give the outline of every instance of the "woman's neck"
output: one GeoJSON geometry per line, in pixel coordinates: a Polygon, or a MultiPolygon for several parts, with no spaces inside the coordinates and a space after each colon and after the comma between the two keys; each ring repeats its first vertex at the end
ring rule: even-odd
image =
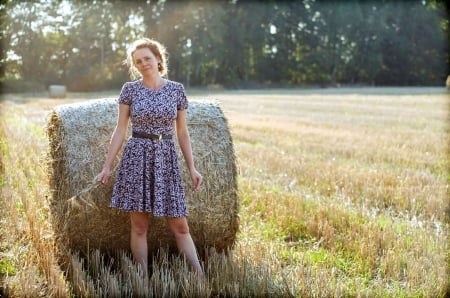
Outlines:
{"type": "Polygon", "coordinates": [[[147,76],[142,78],[142,83],[147,87],[153,89],[158,89],[162,87],[165,83],[165,81],[161,76],[157,75],[158,76],[153,76],[151,77],[147,76]]]}

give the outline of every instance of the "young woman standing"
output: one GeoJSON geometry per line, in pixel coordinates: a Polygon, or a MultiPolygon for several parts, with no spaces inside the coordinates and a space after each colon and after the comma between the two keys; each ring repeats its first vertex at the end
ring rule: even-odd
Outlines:
{"type": "Polygon", "coordinates": [[[174,235],[179,251],[198,274],[203,275],[194,243],[190,234],[186,217],[188,213],[174,141],[176,135],[192,180],[194,190],[199,190],[203,178],[195,168],[186,120],[186,112],[188,104],[183,85],[163,78],[167,73],[167,58],[165,48],[157,41],[145,38],[134,42],[128,50],[127,57],[131,77],[136,80],[124,84],[118,99],[119,109],[117,124],[113,133],[108,152],[100,178],[101,183],[106,184],[111,171],[112,164],[126,137],[130,119],[132,127],[132,136],[126,143],[118,169],[110,206],[129,213],[131,218],[131,237],[130,244],[134,260],[141,266],[144,273],[148,275],[148,261],[147,234],[149,226],[149,214],[158,217],[165,217],[170,228],[174,235]]]}

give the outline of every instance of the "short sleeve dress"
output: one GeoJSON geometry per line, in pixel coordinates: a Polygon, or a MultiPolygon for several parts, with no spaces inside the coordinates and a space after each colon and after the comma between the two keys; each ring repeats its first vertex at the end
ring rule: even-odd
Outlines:
{"type": "MultiPolygon", "coordinates": [[[[127,212],[148,212],[158,217],[182,217],[187,216],[188,212],[177,155],[174,138],[158,140],[131,137],[126,144],[119,165],[113,190],[110,206],[127,212]]],[[[123,86],[118,100],[119,104],[125,104],[130,106],[131,125],[134,132],[152,134],[175,135],[174,121],[177,117],[177,111],[189,108],[183,85],[177,82],[166,80],[164,86],[156,90],[148,88],[139,80],[132,82],[127,82],[123,86]]]]}

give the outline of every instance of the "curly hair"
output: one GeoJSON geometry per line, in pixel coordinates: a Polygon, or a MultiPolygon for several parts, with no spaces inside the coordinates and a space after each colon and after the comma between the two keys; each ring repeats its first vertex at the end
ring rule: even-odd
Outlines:
{"type": "Polygon", "coordinates": [[[148,48],[155,56],[161,60],[161,63],[158,63],[158,70],[161,76],[167,76],[168,71],[167,69],[168,57],[166,49],[162,44],[155,40],[147,38],[142,38],[133,42],[127,50],[127,57],[124,62],[129,68],[129,72],[131,79],[135,80],[141,77],[141,75],[137,69],[134,64],[133,55],[137,49],[148,48]]]}

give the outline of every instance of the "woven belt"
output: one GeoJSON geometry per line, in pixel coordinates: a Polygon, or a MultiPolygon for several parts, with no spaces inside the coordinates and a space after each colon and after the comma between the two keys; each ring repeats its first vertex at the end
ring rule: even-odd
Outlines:
{"type": "Polygon", "coordinates": [[[154,140],[171,139],[172,139],[172,136],[170,135],[164,135],[160,134],[158,135],[154,134],[150,134],[137,132],[132,132],[132,137],[137,138],[145,138],[154,140]]]}

